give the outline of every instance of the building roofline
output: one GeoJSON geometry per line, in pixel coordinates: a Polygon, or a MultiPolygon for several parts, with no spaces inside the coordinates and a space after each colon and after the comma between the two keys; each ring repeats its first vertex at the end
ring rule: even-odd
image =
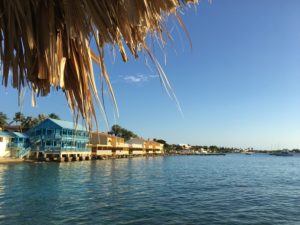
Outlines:
{"type": "Polygon", "coordinates": [[[107,137],[118,138],[122,138],[122,139],[124,138],[113,135],[103,132],[98,132],[94,131],[89,133],[94,134],[102,135],[107,137]]]}
{"type": "MultiPolygon", "coordinates": [[[[46,119],[42,122],[40,124],[47,120],[50,120],[51,121],[60,127],[67,129],[71,129],[79,131],[87,131],[87,129],[86,129],[81,125],[79,123],[77,124],[73,122],[69,121],[53,119],[52,118],[48,118],[46,119]]],[[[37,126],[39,126],[38,124],[37,126]]]]}
{"type": "Polygon", "coordinates": [[[0,131],[0,136],[3,137],[8,137],[13,138],[14,136],[10,133],[12,132],[4,131],[0,131]]]}

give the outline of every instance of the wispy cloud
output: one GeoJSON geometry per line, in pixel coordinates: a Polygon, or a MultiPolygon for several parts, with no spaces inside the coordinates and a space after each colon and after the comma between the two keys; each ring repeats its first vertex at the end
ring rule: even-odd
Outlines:
{"type": "Polygon", "coordinates": [[[158,75],[139,74],[135,74],[137,75],[126,75],[120,76],[123,80],[129,83],[142,83],[150,81],[150,80],[158,78],[158,75]]]}

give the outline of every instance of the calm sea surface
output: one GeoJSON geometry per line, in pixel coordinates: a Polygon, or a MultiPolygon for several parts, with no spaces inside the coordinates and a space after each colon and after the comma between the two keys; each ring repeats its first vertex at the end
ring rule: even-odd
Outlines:
{"type": "Polygon", "coordinates": [[[278,157],[261,154],[257,155],[245,155],[231,154],[224,156],[183,156],[127,159],[65,163],[43,163],[8,165],[0,165],[0,224],[94,224],[229,224],[260,224],[300,224],[300,157],[278,157]]]}

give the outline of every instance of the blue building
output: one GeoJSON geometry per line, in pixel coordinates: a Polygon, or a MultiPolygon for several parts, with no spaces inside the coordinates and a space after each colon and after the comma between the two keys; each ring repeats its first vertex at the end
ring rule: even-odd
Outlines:
{"type": "Polygon", "coordinates": [[[27,132],[28,136],[30,137],[31,155],[35,155],[38,157],[51,157],[66,158],[73,157],[90,157],[90,149],[86,147],[89,142],[89,134],[85,128],[78,124],[76,128],[73,122],[64,121],[48,118],[27,132]]]}
{"type": "Polygon", "coordinates": [[[1,131],[0,132],[0,157],[17,157],[21,158],[25,156],[30,153],[30,148],[29,137],[25,134],[19,132],[1,131]]]}
{"type": "Polygon", "coordinates": [[[17,132],[9,132],[11,136],[11,141],[8,146],[10,149],[12,158],[13,157],[17,157],[21,158],[29,154],[31,147],[30,149],[30,144],[28,135],[23,133],[17,132]]]}

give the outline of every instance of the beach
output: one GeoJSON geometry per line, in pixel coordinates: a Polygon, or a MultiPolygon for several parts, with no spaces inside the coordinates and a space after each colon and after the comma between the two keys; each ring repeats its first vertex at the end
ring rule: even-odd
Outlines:
{"type": "Polygon", "coordinates": [[[28,162],[28,160],[24,160],[19,158],[0,158],[0,164],[12,164],[21,163],[28,162]]]}

